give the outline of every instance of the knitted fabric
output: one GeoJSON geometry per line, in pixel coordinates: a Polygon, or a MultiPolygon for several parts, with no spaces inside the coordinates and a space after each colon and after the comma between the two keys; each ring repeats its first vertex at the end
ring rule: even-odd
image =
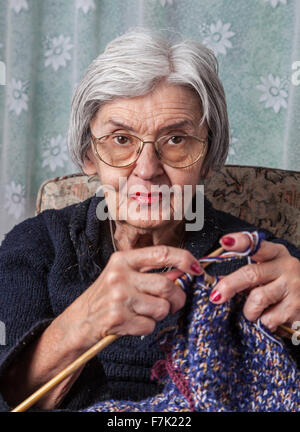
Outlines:
{"type": "Polygon", "coordinates": [[[111,412],[130,411],[286,411],[298,411],[300,407],[300,390],[299,383],[300,373],[295,362],[281,340],[262,327],[245,319],[242,312],[245,296],[240,295],[223,305],[214,305],[209,300],[209,291],[203,287],[203,279],[200,277],[188,287],[188,296],[191,300],[185,308],[178,322],[177,331],[172,335],[168,334],[169,344],[164,339],[162,347],[171,346],[165,360],[153,366],[154,375],[167,375],[162,378],[164,385],[163,391],[155,396],[136,402],[109,400],[94,405],[83,411],[107,411],[111,412]]]}
{"type": "MultiPolygon", "coordinates": [[[[53,209],[44,211],[37,216],[26,220],[15,226],[6,236],[0,247],[0,319],[6,326],[6,345],[0,345],[0,379],[5,376],[11,364],[16,361],[20,363],[24,350],[41,335],[45,328],[91,285],[105,268],[113,251],[108,221],[99,221],[96,214],[97,207],[102,198],[94,196],[80,203],[72,205],[60,210],[53,209]]],[[[59,407],[60,411],[78,411],[105,400],[145,400],[160,393],[166,384],[170,373],[181,389],[182,373],[175,373],[171,362],[166,363],[162,362],[166,355],[157,342],[165,328],[179,324],[178,316],[169,314],[164,320],[158,322],[153,333],[142,340],[137,336],[127,335],[116,340],[88,362],[59,407]],[[151,372],[155,363],[161,365],[161,372],[167,372],[160,385],[156,379],[150,380],[151,372]]],[[[202,230],[186,232],[185,249],[189,251],[196,257],[202,257],[219,247],[219,239],[227,233],[257,229],[247,223],[228,214],[215,210],[205,198],[204,225],[202,230]]],[[[246,258],[244,263],[233,261],[209,265],[209,272],[213,275],[225,275],[233,272],[246,263],[246,258]]],[[[266,230],[267,240],[285,245],[292,255],[300,259],[300,249],[281,239],[277,239],[266,230]]],[[[216,335],[212,320],[216,310],[220,311],[224,307],[207,304],[211,309],[209,334],[216,336],[222,327],[218,328],[216,335]]],[[[300,366],[300,346],[291,345],[288,338],[285,343],[300,366]]],[[[0,411],[7,411],[14,408],[5,401],[4,389],[0,388],[0,411]]],[[[182,318],[179,334],[186,334],[188,327],[187,321],[182,318]]],[[[177,336],[170,340],[172,358],[177,341],[177,336]]],[[[233,321],[233,309],[228,315],[228,320],[233,321]]],[[[182,317],[188,316],[189,309],[185,308],[182,317]]],[[[228,334],[220,341],[224,344],[228,334]]],[[[240,344],[237,352],[242,353],[240,344]]],[[[179,401],[182,396],[179,391],[178,395],[179,401]]],[[[186,402],[187,410],[191,406],[186,402]]]]}

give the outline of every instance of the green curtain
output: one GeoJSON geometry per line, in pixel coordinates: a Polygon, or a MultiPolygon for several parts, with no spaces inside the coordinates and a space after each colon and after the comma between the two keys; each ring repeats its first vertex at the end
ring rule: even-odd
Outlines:
{"type": "Polygon", "coordinates": [[[73,90],[90,62],[101,53],[109,41],[135,26],[161,29],[169,39],[176,40],[181,37],[199,40],[213,49],[219,61],[221,78],[226,91],[231,129],[231,144],[228,163],[264,166],[295,170],[299,170],[300,162],[300,74],[294,69],[300,59],[300,0],[14,0],[0,0],[0,96],[0,156],[1,162],[0,179],[0,237],[23,219],[34,215],[36,194],[41,183],[49,178],[78,171],[69,159],[66,147],[66,133],[73,90]]]}

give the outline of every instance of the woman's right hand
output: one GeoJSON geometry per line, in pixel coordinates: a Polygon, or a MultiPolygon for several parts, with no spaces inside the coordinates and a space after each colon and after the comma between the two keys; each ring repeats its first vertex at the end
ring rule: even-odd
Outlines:
{"type": "MultiPolygon", "coordinates": [[[[186,296],[182,289],[174,284],[173,280],[183,272],[194,274],[201,274],[201,269],[196,259],[187,251],[172,247],[164,246],[153,246],[145,248],[119,252],[115,252],[102,272],[92,285],[60,314],[55,318],[38,339],[30,344],[9,369],[1,383],[2,389],[8,403],[14,406],[62,370],[86,350],[108,334],[128,335],[146,335],[151,333],[154,329],[156,322],[163,319],[169,312],[174,313],[184,306],[186,296]],[[177,268],[165,274],[144,273],[151,268],[160,268],[166,265],[177,268]],[[195,271],[194,265],[198,264],[199,272],[195,271]]],[[[36,406],[45,409],[52,409],[58,407],[85,366],[82,366],[39,400],[36,406]]]]}
{"type": "Polygon", "coordinates": [[[177,277],[181,272],[172,271],[168,273],[145,273],[148,269],[169,266],[174,267],[180,271],[192,274],[198,274],[202,272],[200,265],[194,256],[189,251],[163,245],[159,245],[126,251],[120,251],[113,253],[104,269],[94,283],[65,310],[55,321],[61,326],[66,340],[80,350],[88,348],[108,334],[126,335],[146,335],[152,333],[157,322],[167,316],[169,312],[174,313],[183,307],[186,297],[184,291],[171,280],[177,277]]]}

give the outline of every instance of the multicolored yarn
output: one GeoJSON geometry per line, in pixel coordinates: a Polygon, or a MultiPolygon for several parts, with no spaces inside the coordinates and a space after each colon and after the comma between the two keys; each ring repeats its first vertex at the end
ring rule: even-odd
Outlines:
{"type": "MultiPolygon", "coordinates": [[[[299,383],[300,373],[283,340],[272,334],[259,322],[253,323],[244,318],[242,311],[246,298],[244,294],[239,294],[223,305],[214,305],[208,300],[211,288],[206,286],[203,274],[192,279],[189,275],[181,279],[181,284],[187,292],[187,303],[178,320],[177,327],[167,328],[159,334],[161,346],[166,353],[166,358],[156,363],[153,368],[152,375],[154,379],[160,379],[164,386],[162,393],[137,402],[110,400],[98,403],[82,411],[120,412],[157,411],[209,411],[300,411],[300,387],[299,383]]],[[[259,235],[257,242],[247,254],[253,253],[260,241],[259,235]]]]}

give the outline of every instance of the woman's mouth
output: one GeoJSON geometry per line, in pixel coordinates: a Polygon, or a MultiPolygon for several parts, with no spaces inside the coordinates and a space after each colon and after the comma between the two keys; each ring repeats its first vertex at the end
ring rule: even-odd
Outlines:
{"type": "Polygon", "coordinates": [[[162,194],[161,192],[153,193],[145,193],[137,192],[128,196],[131,197],[129,198],[136,200],[138,203],[143,204],[151,204],[156,203],[162,200],[162,194]]]}

